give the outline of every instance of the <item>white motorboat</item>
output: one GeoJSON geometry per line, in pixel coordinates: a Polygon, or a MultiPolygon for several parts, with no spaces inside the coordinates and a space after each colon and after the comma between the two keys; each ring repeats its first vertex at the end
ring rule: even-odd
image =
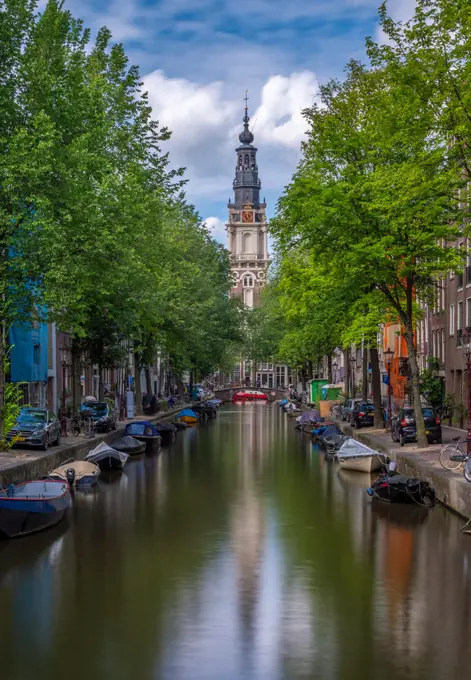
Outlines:
{"type": "Polygon", "coordinates": [[[387,457],[383,454],[370,448],[358,440],[352,438],[346,440],[340,448],[337,454],[337,459],[342,469],[368,473],[378,470],[386,461],[387,457]]]}
{"type": "Polygon", "coordinates": [[[89,452],[84,460],[94,463],[99,466],[100,470],[122,469],[128,460],[129,454],[116,450],[104,442],[101,442],[96,448],[89,452]]]}

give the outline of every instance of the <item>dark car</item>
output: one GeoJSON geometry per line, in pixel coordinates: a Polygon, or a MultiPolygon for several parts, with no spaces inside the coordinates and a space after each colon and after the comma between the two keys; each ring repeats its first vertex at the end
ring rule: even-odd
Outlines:
{"type": "Polygon", "coordinates": [[[354,426],[354,427],[358,429],[364,426],[374,426],[374,405],[370,403],[361,402],[357,402],[354,406],[350,416],[351,422],[354,426]]]}
{"type": "Polygon", "coordinates": [[[96,432],[109,432],[117,429],[117,415],[116,410],[107,402],[90,402],[83,403],[80,410],[83,417],[91,417],[94,421],[96,432]]]}
{"type": "MultiPolygon", "coordinates": [[[[363,403],[362,398],[355,398],[353,399],[349,399],[344,402],[340,407],[341,411],[341,420],[346,422],[352,423],[352,415],[354,407],[358,403],[363,403]]],[[[367,403],[371,403],[371,399],[367,399],[367,403]]]]}
{"type": "MultiPolygon", "coordinates": [[[[411,407],[406,407],[399,410],[399,412],[392,420],[392,424],[391,435],[394,442],[399,442],[402,446],[407,442],[416,441],[417,436],[414,409],[411,407]]],[[[432,442],[442,443],[442,431],[440,419],[434,413],[432,407],[424,407],[422,410],[424,418],[426,433],[429,443],[432,442]]]]}
{"type": "Polygon", "coordinates": [[[14,427],[8,433],[6,438],[8,442],[14,439],[14,445],[40,447],[44,450],[47,450],[48,446],[53,444],[60,445],[61,429],[59,421],[55,415],[47,409],[39,408],[22,408],[20,412],[14,427]]]}

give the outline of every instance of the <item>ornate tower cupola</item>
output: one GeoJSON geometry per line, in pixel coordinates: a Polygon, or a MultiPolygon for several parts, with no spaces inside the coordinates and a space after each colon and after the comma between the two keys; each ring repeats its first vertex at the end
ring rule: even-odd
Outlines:
{"type": "Polygon", "coordinates": [[[267,247],[266,204],[260,202],[261,183],[259,177],[256,157],[258,149],[253,146],[254,134],[249,128],[248,98],[246,93],[245,100],[245,114],[243,119],[244,127],[239,136],[241,144],[236,149],[237,158],[235,178],[233,183],[234,193],[234,202],[229,202],[229,222],[227,226],[229,240],[228,247],[231,254],[231,260],[234,283],[233,294],[242,298],[247,306],[257,306],[260,290],[265,281],[266,268],[270,262],[267,247]]]}

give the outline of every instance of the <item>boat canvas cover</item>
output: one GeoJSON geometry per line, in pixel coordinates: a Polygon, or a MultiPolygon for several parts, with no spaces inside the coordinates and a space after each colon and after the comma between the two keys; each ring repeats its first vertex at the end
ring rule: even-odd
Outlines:
{"type": "Polygon", "coordinates": [[[383,457],[383,454],[377,451],[372,449],[366,445],[359,441],[352,438],[346,440],[339,449],[338,454],[338,458],[355,458],[376,456],[383,457]]]}
{"type": "Polygon", "coordinates": [[[119,456],[123,466],[129,457],[126,453],[114,449],[104,442],[102,442],[94,449],[89,452],[85,458],[87,460],[93,459],[98,456],[105,457],[108,455],[115,456],[119,456]]]}
{"type": "Polygon", "coordinates": [[[305,424],[310,422],[315,423],[320,421],[320,415],[318,411],[314,409],[315,410],[310,410],[305,412],[300,416],[299,421],[301,424],[305,424]]]}

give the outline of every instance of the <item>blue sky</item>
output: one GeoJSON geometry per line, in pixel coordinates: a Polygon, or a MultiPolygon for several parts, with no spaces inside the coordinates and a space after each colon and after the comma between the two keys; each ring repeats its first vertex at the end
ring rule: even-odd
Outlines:
{"type": "MultiPolygon", "coordinates": [[[[102,25],[108,26],[116,40],[123,42],[132,62],[139,65],[156,118],[174,132],[168,144],[173,165],[187,168],[188,198],[212,227],[217,238],[225,243],[223,230],[235,167],[235,147],[243,113],[244,89],[249,88],[251,124],[254,128],[262,187],[272,215],[278,197],[295,169],[305,128],[300,111],[312,102],[318,90],[318,83],[341,74],[344,65],[351,57],[364,58],[364,36],[378,36],[377,11],[379,0],[103,0],[66,0],[66,5],[94,31],[102,25]]],[[[388,0],[389,12],[397,19],[407,19],[411,14],[414,0],[388,0]]]]}

